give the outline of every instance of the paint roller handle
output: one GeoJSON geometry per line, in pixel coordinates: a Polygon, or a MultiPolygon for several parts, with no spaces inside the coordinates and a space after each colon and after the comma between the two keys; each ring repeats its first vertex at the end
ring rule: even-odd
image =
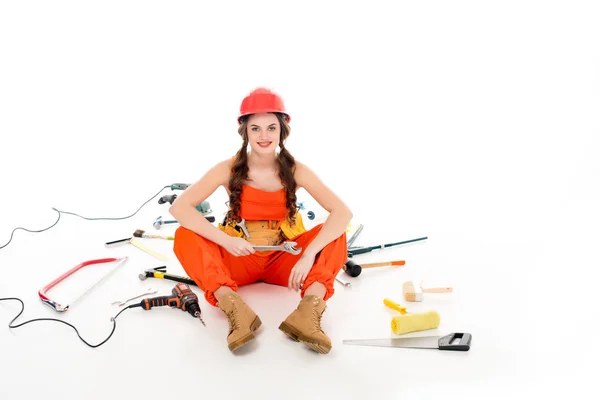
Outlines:
{"type": "Polygon", "coordinates": [[[406,308],[400,307],[400,305],[394,302],[387,298],[386,297],[383,301],[386,306],[390,308],[400,312],[402,314],[406,314],[406,308]]]}

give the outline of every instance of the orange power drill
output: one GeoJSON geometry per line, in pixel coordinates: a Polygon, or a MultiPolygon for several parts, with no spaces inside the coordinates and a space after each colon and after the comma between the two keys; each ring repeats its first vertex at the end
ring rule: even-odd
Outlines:
{"type": "Polygon", "coordinates": [[[178,283],[172,290],[173,296],[162,296],[144,299],[138,304],[133,305],[129,307],[141,307],[146,310],[149,310],[153,307],[166,306],[175,307],[189,313],[200,320],[204,326],[206,326],[203,320],[202,320],[200,307],[198,302],[198,298],[186,283],[178,283]]]}

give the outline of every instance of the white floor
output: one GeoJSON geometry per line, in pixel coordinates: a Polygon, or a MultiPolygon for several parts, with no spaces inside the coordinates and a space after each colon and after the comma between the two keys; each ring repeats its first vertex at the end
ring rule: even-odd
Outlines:
{"type": "MultiPolygon", "coordinates": [[[[409,3],[397,10],[381,5],[290,9],[286,6],[242,8],[240,14],[231,13],[232,6],[206,5],[149,6],[146,2],[56,5],[43,2],[35,6],[3,3],[0,7],[0,69],[1,149],[0,298],[19,297],[26,307],[14,325],[36,318],[57,318],[75,325],[86,342],[97,345],[109,336],[118,307],[110,304],[151,288],[168,295],[175,282],[137,277],[145,269],[166,265],[169,273],[184,274],[172,251],[172,241],[146,239],[143,243],[170,258],[163,262],[131,245],[107,249],[103,243],[131,236],[136,229],[168,235],[176,229],[172,224],[155,231],[151,223],[159,216],[169,220],[168,205],[158,205],[158,197],[179,192],[164,189],[129,219],[87,220],[65,213],[51,230],[35,233],[15,229],[41,230],[55,224],[60,210],[94,218],[129,216],[167,184],[195,181],[216,162],[234,155],[240,144],[234,121],[241,98],[257,85],[267,85],[283,94],[292,115],[292,134],[286,146],[347,202],[364,228],[355,245],[373,245],[427,236],[427,240],[356,256],[357,263],[404,259],[407,265],[366,270],[358,277],[339,276],[353,284],[350,289],[337,285],[322,322],[334,345],[330,355],[319,355],[288,339],[276,328],[298,303],[298,293],[258,283],[239,290],[264,321],[255,342],[236,355],[226,348],[227,321],[221,311],[207,304],[196,286],[206,327],[182,311],[165,308],[150,310],[130,309],[119,315],[113,336],[99,348],[90,348],[65,324],[41,320],[11,330],[8,325],[22,308],[16,300],[0,302],[0,399],[14,399],[29,395],[48,399],[165,398],[247,398],[252,394],[264,399],[535,398],[551,394],[580,398],[597,398],[597,280],[600,215],[599,48],[598,8],[584,2],[521,2],[486,5],[476,2],[409,3]],[[395,312],[382,305],[386,297],[414,312],[437,310],[442,318],[438,329],[406,335],[424,336],[463,332],[474,335],[470,352],[348,346],[342,340],[393,337],[389,324],[395,312]],[[127,262],[61,315],[40,302],[38,290],[82,261],[127,255],[127,262]],[[423,303],[407,303],[402,297],[402,282],[421,279],[425,286],[453,286],[452,294],[427,294],[423,303]]],[[[84,268],[48,292],[59,302],[69,302],[115,265],[84,268]]],[[[221,189],[208,199],[218,221],[225,210],[226,195],[221,189]]],[[[298,195],[318,217],[309,227],[327,216],[305,191],[298,195]]]]}

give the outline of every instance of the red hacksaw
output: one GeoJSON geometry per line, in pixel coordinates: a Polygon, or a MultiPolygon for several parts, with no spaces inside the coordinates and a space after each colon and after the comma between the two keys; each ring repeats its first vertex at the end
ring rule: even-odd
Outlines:
{"type": "Polygon", "coordinates": [[[105,258],[86,261],[79,264],[63,274],[50,283],[39,290],[38,294],[42,302],[58,312],[66,312],[72,304],[94,288],[98,284],[106,278],[128,259],[126,255],[125,257],[113,258],[105,258]],[[116,261],[121,261],[118,265],[105,275],[81,295],[69,304],[63,306],[57,302],[50,299],[47,294],[47,291],[77,271],[86,266],[95,264],[115,262],[116,261]]]}

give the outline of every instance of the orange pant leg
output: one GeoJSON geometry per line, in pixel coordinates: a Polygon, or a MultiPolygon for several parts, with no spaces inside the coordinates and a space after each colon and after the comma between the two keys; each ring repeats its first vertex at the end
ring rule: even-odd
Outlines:
{"type": "Polygon", "coordinates": [[[215,243],[184,227],[178,227],[175,233],[174,240],[174,252],[186,273],[198,286],[204,293],[205,298],[210,305],[217,306],[217,301],[213,293],[221,286],[227,286],[236,292],[239,286],[259,281],[264,268],[258,263],[259,259],[252,256],[236,257],[215,243]]]}
{"type": "MultiPolygon", "coordinates": [[[[346,232],[325,246],[317,256],[314,264],[305,281],[300,293],[303,298],[305,290],[314,282],[319,282],[325,285],[326,289],[326,293],[323,300],[329,299],[334,293],[334,287],[335,279],[341,269],[347,260],[347,243],[346,232]]],[[[288,286],[289,277],[292,269],[302,255],[295,255],[285,252],[276,252],[268,262],[266,270],[263,276],[264,282],[283,286],[288,286]]],[[[296,247],[301,247],[304,251],[322,229],[323,224],[319,224],[293,239],[297,243],[296,247]]]]}

